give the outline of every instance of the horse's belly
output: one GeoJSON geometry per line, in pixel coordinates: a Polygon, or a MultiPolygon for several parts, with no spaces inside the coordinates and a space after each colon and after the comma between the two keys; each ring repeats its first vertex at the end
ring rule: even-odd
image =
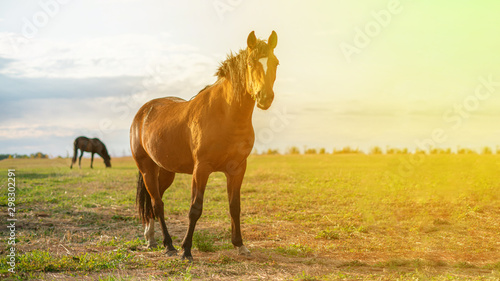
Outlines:
{"type": "Polygon", "coordinates": [[[166,153],[163,157],[157,159],[156,163],[161,167],[166,170],[177,173],[193,174],[194,164],[191,156],[181,155],[178,153],[166,153]]]}
{"type": "Polygon", "coordinates": [[[177,173],[186,173],[191,174],[194,166],[191,151],[188,144],[185,140],[180,139],[170,136],[161,136],[161,135],[156,138],[149,141],[146,145],[146,149],[149,155],[156,164],[166,170],[177,173]]]}

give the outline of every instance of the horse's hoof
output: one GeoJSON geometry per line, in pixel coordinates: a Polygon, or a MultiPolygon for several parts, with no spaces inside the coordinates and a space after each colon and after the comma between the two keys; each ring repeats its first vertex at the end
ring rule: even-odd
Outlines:
{"type": "Polygon", "coordinates": [[[186,261],[190,263],[193,263],[193,257],[191,256],[186,256],[183,254],[181,258],[182,261],[186,261]]]}
{"type": "Polygon", "coordinates": [[[158,247],[156,243],[155,244],[151,243],[147,245],[147,249],[153,249],[158,247]]]}
{"type": "Polygon", "coordinates": [[[251,252],[243,245],[239,247],[236,247],[238,251],[238,255],[249,256],[251,255],[251,252]]]}
{"type": "Polygon", "coordinates": [[[175,256],[177,256],[178,251],[176,249],[170,250],[167,249],[165,252],[166,255],[170,257],[175,256]]]}

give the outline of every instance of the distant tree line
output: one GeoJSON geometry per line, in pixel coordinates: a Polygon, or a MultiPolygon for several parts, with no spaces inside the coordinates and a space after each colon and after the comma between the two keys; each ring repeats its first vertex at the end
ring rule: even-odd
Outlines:
{"type": "MultiPolygon", "coordinates": [[[[450,148],[432,148],[428,150],[416,149],[415,151],[411,151],[407,148],[396,148],[388,147],[384,150],[378,146],[372,147],[367,153],[357,148],[352,148],[347,146],[340,149],[334,148],[332,152],[328,153],[325,148],[309,148],[305,147],[302,151],[296,146],[293,146],[286,149],[283,154],[286,155],[313,154],[335,154],[339,155],[344,154],[357,154],[380,155],[384,154],[387,155],[401,154],[399,155],[414,154],[425,154],[429,155],[448,154],[476,154],[489,155],[496,154],[500,155],[500,147],[497,147],[496,151],[489,147],[482,147],[479,151],[468,148],[464,148],[458,147],[456,151],[454,151],[450,148]]],[[[282,154],[278,149],[268,149],[259,153],[255,149],[253,154],[262,155],[278,155],[282,154]]]]}
{"type": "Polygon", "coordinates": [[[49,157],[48,155],[41,152],[36,152],[38,153],[33,153],[29,155],[23,154],[0,154],[0,160],[7,159],[48,159],[49,157]]]}
{"type": "MultiPolygon", "coordinates": [[[[476,154],[489,155],[496,154],[500,155],[500,146],[496,148],[496,151],[489,147],[483,147],[478,151],[468,148],[462,148],[458,147],[456,151],[452,151],[451,148],[433,148],[429,150],[425,150],[417,149],[413,152],[406,148],[398,148],[386,147],[385,151],[379,146],[372,147],[367,153],[357,148],[353,148],[346,146],[340,149],[334,148],[331,153],[327,152],[325,148],[309,148],[305,147],[302,151],[296,146],[288,147],[282,154],[278,149],[269,149],[259,152],[256,149],[252,152],[257,155],[295,155],[304,154],[308,155],[321,154],[332,154],[336,155],[349,154],[386,155],[391,155],[398,154],[402,155],[411,154],[426,154],[430,155],[445,154],[476,154]]],[[[49,155],[40,152],[28,154],[0,154],[0,160],[7,159],[48,159],[49,155]]]]}

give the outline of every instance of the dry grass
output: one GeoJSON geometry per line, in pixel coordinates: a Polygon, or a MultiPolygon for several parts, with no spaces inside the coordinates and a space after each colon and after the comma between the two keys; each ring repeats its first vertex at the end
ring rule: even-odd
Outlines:
{"type": "MultiPolygon", "coordinates": [[[[16,168],[18,217],[17,246],[17,275],[8,275],[5,261],[7,247],[0,248],[1,278],[117,280],[196,279],[225,280],[251,280],[270,279],[275,280],[398,279],[498,279],[500,268],[500,155],[429,155],[416,165],[405,167],[409,155],[275,155],[251,157],[242,192],[242,229],[244,238],[253,255],[249,258],[237,256],[230,243],[230,228],[225,180],[221,173],[212,175],[207,188],[204,213],[197,227],[198,248],[193,251],[195,263],[191,265],[163,256],[161,249],[145,250],[142,235],[143,230],[135,215],[134,200],[137,171],[131,158],[113,159],[113,169],[106,169],[98,158],[92,171],[85,159],[82,169],[68,169],[70,159],[0,160],[0,169],[16,168]]],[[[167,225],[178,247],[187,227],[190,175],[179,175],[164,197],[167,225]]],[[[6,197],[6,175],[2,175],[0,201],[5,207],[6,197]]],[[[8,235],[2,227],[2,239],[8,235]]],[[[161,235],[157,227],[156,237],[160,240],[161,235]]]]}

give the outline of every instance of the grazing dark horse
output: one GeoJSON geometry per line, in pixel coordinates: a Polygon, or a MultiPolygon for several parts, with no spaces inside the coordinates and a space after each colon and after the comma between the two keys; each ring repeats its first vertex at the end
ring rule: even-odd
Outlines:
{"type": "Polygon", "coordinates": [[[84,152],[91,152],[91,168],[93,168],[94,153],[96,153],[101,156],[104,160],[106,167],[112,167],[110,162],[111,158],[109,155],[105,145],[97,138],[89,139],[86,137],[81,136],[76,138],[74,142],[74,154],[70,168],[72,168],[73,164],[76,162],[78,149],[82,150],[79,158],[79,166],[81,169],[81,160],[84,152]]]}
{"type": "Polygon", "coordinates": [[[145,227],[145,236],[149,247],[155,247],[154,230],[154,219],[158,218],[163,234],[163,243],[169,256],[176,255],[177,251],[174,247],[165,223],[162,197],[165,191],[172,183],[176,173],[192,174],[191,199],[189,214],[189,227],[182,243],[183,253],[182,258],[192,261],[192,239],[196,223],[202,214],[204,193],[209,175],[217,170],[226,174],[232,231],[232,243],[238,250],[238,254],[249,255],[249,251],[243,244],[240,228],[240,190],[247,164],[247,158],[253,148],[254,136],[252,117],[255,105],[259,108],[265,110],[269,108],[274,98],[273,88],[278,62],[274,52],[277,42],[277,34],[273,31],[267,42],[256,38],[254,32],[250,33],[247,39],[247,48],[229,56],[220,66],[216,74],[218,78],[215,83],[206,87],[189,101],[174,97],[168,97],[151,100],[141,107],[133,120],[130,133],[132,154],[140,171],[138,182],[136,202],[140,216],[145,227]]]}

